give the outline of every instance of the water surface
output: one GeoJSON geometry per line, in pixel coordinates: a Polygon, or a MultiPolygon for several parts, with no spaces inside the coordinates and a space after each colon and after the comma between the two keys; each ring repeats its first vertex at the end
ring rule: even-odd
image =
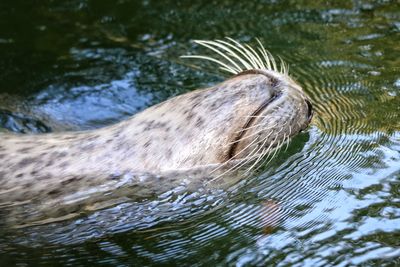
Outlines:
{"type": "Polygon", "coordinates": [[[124,203],[110,209],[92,213],[73,220],[14,231],[0,229],[0,256],[2,264],[26,266],[160,265],[315,266],[400,266],[400,52],[400,6],[397,1],[335,1],[329,4],[324,1],[205,1],[194,3],[190,1],[41,1],[41,5],[27,2],[3,0],[0,5],[0,125],[4,131],[31,133],[96,128],[114,123],[172,96],[217,83],[228,77],[209,63],[179,60],[179,55],[203,51],[190,40],[230,37],[255,44],[255,37],[259,37],[272,54],[281,56],[290,66],[290,72],[311,98],[316,112],[310,128],[295,138],[287,149],[261,171],[227,190],[211,194],[180,192],[163,195],[158,199],[140,203],[124,203]]]}

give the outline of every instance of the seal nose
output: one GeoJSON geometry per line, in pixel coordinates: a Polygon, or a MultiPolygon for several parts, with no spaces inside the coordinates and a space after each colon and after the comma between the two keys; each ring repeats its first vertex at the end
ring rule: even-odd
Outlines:
{"type": "Polygon", "coordinates": [[[312,105],[310,101],[306,99],[305,101],[307,105],[308,110],[307,114],[308,118],[307,116],[309,122],[310,122],[313,116],[313,110],[312,105]]]}

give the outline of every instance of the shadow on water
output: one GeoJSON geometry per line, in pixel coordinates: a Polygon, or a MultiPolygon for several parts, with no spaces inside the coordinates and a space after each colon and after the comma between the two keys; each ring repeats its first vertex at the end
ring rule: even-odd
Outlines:
{"type": "Polygon", "coordinates": [[[0,53],[0,121],[2,127],[15,132],[40,132],[96,128],[116,122],[171,96],[214,84],[224,78],[212,65],[179,60],[179,56],[200,49],[189,40],[231,37],[252,42],[259,36],[274,55],[280,55],[290,66],[292,76],[301,84],[312,100],[316,113],[310,128],[295,138],[287,149],[255,175],[243,180],[228,190],[210,193],[190,192],[163,195],[158,199],[141,203],[128,202],[69,221],[7,232],[0,239],[0,257],[5,264],[56,265],[151,265],[156,264],[217,265],[338,266],[361,265],[393,266],[399,264],[400,248],[400,141],[399,60],[400,9],[395,1],[338,1],[328,4],[324,1],[270,1],[238,2],[228,1],[193,3],[181,1],[82,1],[59,2],[45,1],[39,6],[25,2],[3,1],[0,5],[0,49],[8,53],[0,53]]]}

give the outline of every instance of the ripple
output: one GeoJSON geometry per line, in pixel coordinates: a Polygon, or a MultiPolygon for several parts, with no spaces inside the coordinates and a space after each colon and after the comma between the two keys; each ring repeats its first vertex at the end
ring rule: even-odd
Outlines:
{"type": "Polygon", "coordinates": [[[315,115],[310,128],[295,138],[286,151],[281,151],[274,160],[260,171],[225,191],[166,194],[158,198],[140,203],[126,202],[111,208],[83,215],[78,219],[20,230],[0,229],[0,253],[6,265],[127,265],[179,265],[210,266],[227,265],[326,266],[371,265],[382,266],[394,264],[400,255],[398,247],[399,217],[399,178],[400,150],[398,50],[399,15],[393,2],[381,1],[373,4],[362,1],[339,3],[303,3],[271,1],[243,2],[224,1],[191,3],[164,1],[136,1],[124,0],[117,3],[77,1],[70,3],[49,3],[39,7],[24,8],[23,17],[29,17],[29,23],[22,19],[19,8],[4,2],[4,19],[16,26],[1,34],[0,45],[8,47],[1,57],[0,91],[21,95],[22,100],[2,101],[1,125],[17,132],[35,132],[54,130],[96,128],[113,123],[174,95],[214,84],[224,78],[213,66],[194,70],[188,63],[177,60],[178,56],[197,49],[189,40],[198,38],[211,39],[227,36],[250,42],[259,37],[272,52],[290,64],[292,74],[308,93],[315,108],[315,115]]]}

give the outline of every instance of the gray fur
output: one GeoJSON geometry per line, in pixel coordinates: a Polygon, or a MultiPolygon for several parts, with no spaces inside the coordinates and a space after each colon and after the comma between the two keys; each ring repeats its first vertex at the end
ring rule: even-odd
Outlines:
{"type": "MultiPolygon", "coordinates": [[[[5,133],[0,134],[0,207],[10,212],[7,219],[15,224],[41,223],[76,215],[82,212],[115,204],[128,196],[132,199],[140,199],[164,192],[182,184],[188,187],[201,183],[210,178],[210,173],[215,167],[248,155],[246,150],[230,159],[228,155],[231,145],[248,120],[249,116],[278,91],[282,96],[260,113],[265,117],[257,118],[253,125],[264,123],[262,128],[248,129],[243,137],[249,136],[257,130],[260,136],[269,136],[265,144],[273,147],[288,136],[292,136],[307,126],[309,122],[305,97],[300,87],[287,76],[271,71],[257,71],[234,77],[213,87],[195,91],[175,97],[145,110],[126,120],[111,126],[91,131],[43,134],[39,135],[21,135],[5,133]]],[[[247,138],[237,144],[237,152],[246,147],[253,138],[247,138]]]]}

